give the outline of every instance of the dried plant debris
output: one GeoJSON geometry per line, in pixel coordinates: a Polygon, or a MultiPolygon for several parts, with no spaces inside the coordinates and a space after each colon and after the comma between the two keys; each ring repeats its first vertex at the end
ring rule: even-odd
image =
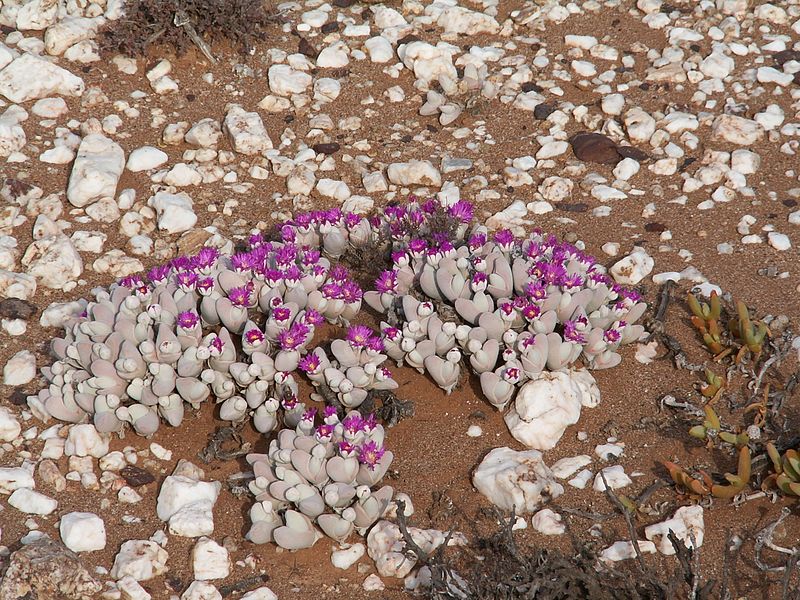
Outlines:
{"type": "Polygon", "coordinates": [[[231,426],[225,426],[223,427],[218,427],[210,437],[209,441],[205,448],[198,452],[198,456],[204,463],[208,464],[216,460],[220,460],[224,461],[233,459],[246,454],[250,451],[251,444],[242,440],[238,428],[231,426]]]}
{"type": "Polygon", "coordinates": [[[124,18],[111,22],[100,32],[99,38],[102,50],[134,56],[144,56],[151,46],[170,46],[178,55],[182,55],[195,46],[213,62],[207,44],[227,41],[243,54],[250,53],[256,42],[265,38],[266,27],[275,20],[260,1],[248,0],[129,0],[126,5],[124,18]]]}

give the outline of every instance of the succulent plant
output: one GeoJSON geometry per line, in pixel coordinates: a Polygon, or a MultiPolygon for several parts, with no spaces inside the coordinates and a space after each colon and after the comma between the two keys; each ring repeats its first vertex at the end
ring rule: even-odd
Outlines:
{"type": "Polygon", "coordinates": [[[787,449],[782,456],[773,443],[767,443],[766,448],[773,465],[774,473],[769,476],[764,482],[763,487],[767,487],[772,483],[783,493],[790,496],[800,497],[800,453],[794,449],[787,449]]]}
{"type": "Polygon", "coordinates": [[[384,430],[371,415],[365,419],[356,411],[352,411],[340,422],[334,407],[327,407],[322,416],[322,423],[315,426],[316,412],[313,408],[305,413],[295,429],[282,429],[271,442],[267,454],[250,454],[246,457],[253,470],[254,478],[249,487],[256,501],[250,511],[251,527],[246,537],[256,543],[273,542],[289,550],[310,547],[320,538],[320,531],[341,543],[355,531],[362,534],[385,513],[392,500],[394,489],[387,485],[376,489],[393,460],[392,452],[384,449],[384,430]]]}
{"type": "Polygon", "coordinates": [[[666,461],[663,463],[673,481],[691,495],[703,497],[711,496],[723,499],[731,499],[743,491],[749,483],[751,475],[751,457],[749,447],[745,445],[739,448],[737,474],[725,473],[724,477],[728,484],[717,484],[705,471],[699,471],[700,478],[692,476],[685,470],[674,463],[666,461]]]}
{"type": "Polygon", "coordinates": [[[722,430],[722,425],[716,412],[709,404],[704,407],[705,418],[702,424],[693,427],[689,430],[689,434],[694,437],[706,441],[709,447],[713,447],[717,438],[723,441],[738,447],[746,446],[749,443],[750,439],[746,432],[734,433],[722,430]]]}

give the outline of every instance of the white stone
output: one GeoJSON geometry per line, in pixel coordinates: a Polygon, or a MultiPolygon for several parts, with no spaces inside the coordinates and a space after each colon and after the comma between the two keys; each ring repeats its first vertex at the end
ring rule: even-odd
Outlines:
{"type": "Polygon", "coordinates": [[[47,150],[39,155],[39,160],[44,163],[51,164],[67,164],[73,161],[75,157],[75,152],[71,149],[65,146],[57,146],[47,150]]]}
{"type": "Polygon", "coordinates": [[[630,140],[635,144],[648,142],[655,132],[656,126],[656,120],[639,106],[626,111],[623,121],[630,140]]]}
{"type": "Polygon", "coordinates": [[[0,72],[0,93],[13,103],[20,103],[53,95],[74,96],[81,96],[85,88],[83,80],[64,69],[50,62],[31,54],[26,53],[14,60],[0,72]]]}
{"type": "Polygon", "coordinates": [[[245,594],[241,596],[240,600],[278,600],[278,596],[268,587],[260,587],[245,594]]]}
{"type": "Polygon", "coordinates": [[[513,406],[506,414],[504,419],[513,437],[530,448],[541,450],[548,450],[553,448],[561,438],[566,428],[578,421],[582,406],[594,406],[600,399],[599,390],[594,382],[594,378],[586,371],[544,371],[535,378],[525,383],[516,395],[513,406]],[[586,382],[580,381],[586,377],[586,382]]]}
{"type": "Polygon", "coordinates": [[[56,0],[32,0],[21,5],[16,15],[16,28],[20,31],[25,31],[32,30],[39,31],[44,30],[55,23],[58,16],[59,2],[56,0]]]}
{"type": "Polygon", "coordinates": [[[230,560],[228,550],[213,540],[206,537],[201,537],[192,549],[192,566],[195,580],[203,580],[222,579],[228,576],[230,572],[230,560]]]}
{"type": "Polygon", "coordinates": [[[568,34],[564,36],[564,41],[566,46],[580,48],[587,51],[598,44],[598,41],[596,37],[587,35],[580,35],[568,34]]]}
{"type": "Polygon", "coordinates": [[[107,239],[107,235],[99,231],[82,231],[75,231],[70,238],[75,248],[81,252],[88,252],[98,254],[102,252],[103,245],[107,239]]]}
{"type": "Polygon", "coordinates": [[[613,265],[609,272],[617,283],[625,285],[635,285],[644,279],[653,270],[654,264],[654,259],[648,255],[646,251],[641,247],[637,246],[630,254],[613,265]]]}
{"type": "Polygon", "coordinates": [[[341,85],[339,81],[332,78],[320,78],[315,81],[313,88],[314,94],[314,100],[321,102],[331,102],[337,98],[341,92],[341,85]]]}
{"type": "Polygon", "coordinates": [[[544,200],[551,202],[560,202],[571,198],[575,184],[570,179],[557,176],[549,176],[543,180],[538,189],[544,200]]]}
{"type": "Polygon", "coordinates": [[[312,77],[305,72],[294,70],[290,66],[282,64],[277,64],[271,66],[268,72],[268,79],[271,92],[279,96],[290,96],[294,94],[303,94],[312,83],[312,77]]]}
{"type": "Polygon", "coordinates": [[[551,470],[554,476],[560,479],[566,479],[570,477],[579,470],[588,465],[593,461],[589,455],[578,455],[578,456],[562,458],[552,465],[551,470]]]}
{"type": "Polygon", "coordinates": [[[625,473],[622,465],[614,465],[603,469],[595,476],[593,488],[596,491],[602,492],[606,490],[606,482],[612,490],[618,489],[630,485],[632,481],[629,476],[625,473]]]}
{"type": "Polygon", "coordinates": [[[203,148],[212,148],[216,146],[223,135],[221,127],[218,121],[212,118],[204,118],[195,123],[183,136],[186,143],[203,148]]]}
{"type": "Polygon", "coordinates": [[[132,172],[137,172],[155,169],[167,162],[168,156],[164,151],[152,146],[143,146],[132,151],[129,156],[125,167],[132,172]]]}
{"type": "Polygon", "coordinates": [[[382,36],[376,36],[365,41],[365,46],[372,62],[382,64],[386,63],[394,59],[394,50],[389,40],[382,36]]]}
{"type": "Polygon", "coordinates": [[[0,493],[5,494],[9,494],[18,489],[27,488],[35,488],[35,484],[33,476],[27,469],[19,467],[0,467],[0,493]]]}
{"type": "Polygon", "coordinates": [[[57,56],[63,54],[72,47],[81,42],[89,40],[95,35],[98,26],[102,21],[99,19],[95,19],[78,16],[67,16],[46,30],[44,38],[45,49],[47,53],[53,56],[57,56]]]}
{"type": "Polygon", "coordinates": [[[394,163],[390,164],[387,170],[387,175],[390,182],[399,185],[423,185],[441,187],[441,176],[439,172],[430,161],[424,160],[413,160],[405,163],[394,163]]]}
{"type": "Polygon", "coordinates": [[[204,581],[193,581],[187,589],[183,593],[180,598],[180,600],[223,600],[222,594],[217,589],[214,585],[204,581]]]}
{"type": "Polygon", "coordinates": [[[453,33],[467,35],[474,35],[483,33],[494,34],[499,32],[500,26],[498,22],[491,16],[483,12],[472,11],[459,6],[451,6],[442,11],[437,21],[437,25],[443,28],[446,33],[453,33]]]}
{"type": "Polygon", "coordinates": [[[554,480],[552,472],[543,462],[541,452],[536,450],[518,451],[505,447],[500,447],[490,451],[475,470],[472,479],[474,487],[494,504],[503,510],[509,511],[513,509],[519,514],[534,512],[540,505],[562,494],[564,488],[554,480]]]}
{"type": "Polygon", "coordinates": [[[617,164],[613,170],[613,173],[616,178],[620,180],[626,181],[638,173],[640,169],[640,165],[639,162],[632,158],[626,157],[617,164]]]}
{"type": "Polygon", "coordinates": [[[349,198],[351,194],[347,184],[342,181],[324,178],[317,181],[316,190],[323,196],[333,198],[341,202],[342,202],[349,198]]]}
{"type": "MultiPolygon", "coordinates": [[[[380,520],[372,528],[367,537],[367,552],[374,562],[379,575],[385,577],[393,577],[402,578],[409,574],[416,564],[416,559],[405,551],[405,543],[397,525],[385,520],[380,520]]],[[[446,536],[442,531],[432,529],[424,530],[409,526],[408,532],[414,542],[426,553],[431,553],[445,542],[446,536]]],[[[465,544],[466,540],[463,534],[456,532],[451,535],[448,545],[452,546],[465,544]]]]}
{"type": "Polygon", "coordinates": [[[546,143],[536,152],[536,160],[544,160],[558,156],[559,156],[565,153],[569,147],[568,141],[551,141],[546,143]]]}
{"type": "Polygon", "coordinates": [[[591,194],[592,196],[601,202],[605,203],[614,200],[626,199],[628,197],[626,193],[613,187],[603,184],[599,184],[592,187],[591,194]]]}
{"type": "Polygon", "coordinates": [[[57,501],[45,495],[27,488],[21,488],[14,491],[11,495],[8,500],[9,505],[26,514],[49,515],[57,509],[58,505],[57,501]]]}
{"type": "Polygon", "coordinates": [[[70,177],[67,192],[67,198],[72,205],[80,208],[100,198],[115,196],[117,184],[125,165],[124,151],[116,142],[100,134],[90,134],[83,139],[80,145],[70,177]]]}
{"type": "Polygon", "coordinates": [[[222,484],[218,481],[210,482],[200,481],[179,475],[170,475],[165,479],[158,496],[158,502],[156,506],[156,511],[160,520],[167,521],[182,508],[196,502],[207,501],[213,505],[217,500],[222,484]]]}
{"type": "Polygon", "coordinates": [[[665,555],[675,555],[675,550],[668,536],[670,531],[690,549],[702,546],[704,535],[704,529],[703,508],[698,505],[679,507],[673,517],[665,521],[646,527],[644,531],[646,539],[654,542],[658,551],[665,555]]]}
{"type": "Polygon", "coordinates": [[[545,535],[560,535],[564,533],[566,528],[562,521],[561,515],[548,508],[537,511],[531,519],[532,526],[534,530],[545,535]]]}
{"type": "Polygon", "coordinates": [[[168,554],[161,546],[151,540],[130,540],[123,542],[119,552],[115,557],[113,566],[110,573],[111,577],[116,580],[129,576],[138,581],[145,581],[165,573],[168,554]]]}
{"type": "Polygon", "coordinates": [[[732,73],[735,67],[735,63],[734,59],[720,52],[716,51],[710,54],[701,62],[699,70],[707,77],[714,78],[723,79],[732,73]]]}
{"type": "Polygon", "coordinates": [[[595,447],[595,454],[602,459],[606,461],[613,457],[620,457],[624,452],[624,444],[616,443],[607,443],[605,444],[600,444],[595,447]]]}
{"type": "Polygon", "coordinates": [[[362,584],[362,588],[366,591],[382,591],[385,589],[385,585],[382,581],[379,576],[373,573],[366,577],[362,584]]]}
{"type": "Polygon", "coordinates": [[[322,68],[342,68],[349,64],[349,59],[347,51],[347,45],[340,42],[326,47],[321,50],[317,58],[317,67],[322,68]]]}
{"type": "Polygon", "coordinates": [[[194,212],[192,199],[185,193],[172,194],[161,190],[148,200],[148,206],[156,209],[158,228],[169,233],[180,233],[193,228],[197,221],[197,217],[194,212]]]}
{"type": "Polygon", "coordinates": [[[151,600],[152,596],[134,579],[130,575],[118,580],[116,586],[121,595],[121,600],[151,600]]]}
{"type": "Polygon", "coordinates": [[[19,106],[13,105],[0,114],[0,157],[7,157],[23,149],[27,141],[26,135],[21,123],[28,118],[27,112],[19,106]]]}
{"type": "Polygon", "coordinates": [[[747,175],[756,173],[760,167],[761,163],[761,159],[760,155],[749,150],[741,149],[731,152],[731,168],[741,174],[747,175]]]}
{"type": "Polygon", "coordinates": [[[90,552],[104,549],[106,545],[106,534],[104,520],[92,512],[71,512],[61,517],[59,528],[62,541],[69,549],[75,552],[90,552]]]}
{"type": "Polygon", "coordinates": [[[601,102],[601,108],[603,112],[609,115],[616,116],[621,114],[625,104],[625,99],[623,95],[619,93],[615,93],[604,96],[601,102]]]}
{"type": "Polygon", "coordinates": [[[788,236],[785,234],[773,231],[768,233],[768,241],[771,246],[775,249],[779,251],[784,251],[789,250],[792,246],[788,236]]]}
{"type": "Polygon", "coordinates": [[[578,489],[584,489],[591,480],[594,474],[588,469],[583,469],[574,477],[567,482],[569,485],[578,489]]]}
{"type": "Polygon", "coordinates": [[[33,380],[36,375],[36,359],[34,354],[27,350],[21,350],[14,354],[8,361],[4,367],[3,372],[3,384],[10,386],[19,386],[24,385],[33,380]]]}
{"type": "MultiPolygon", "coordinates": [[[[618,541],[602,551],[600,554],[600,560],[606,562],[616,562],[624,560],[632,559],[636,557],[636,552],[631,541],[618,541]]],[[[656,547],[652,542],[640,539],[637,543],[639,550],[642,554],[652,554],[656,552],[656,547]]]]}
{"type": "Polygon", "coordinates": [[[228,110],[223,123],[223,130],[227,135],[234,150],[242,154],[249,155],[260,154],[274,147],[258,112],[247,112],[239,105],[228,105],[228,110]]]}
{"type": "Polygon", "coordinates": [[[761,83],[774,83],[779,86],[785,87],[791,85],[795,76],[791,73],[786,73],[773,67],[766,66],[757,68],[757,81],[761,83]]]}
{"type": "Polygon", "coordinates": [[[765,132],[763,127],[755,121],[734,115],[723,114],[716,117],[712,125],[712,134],[715,139],[723,140],[733,144],[745,146],[751,146],[764,137],[765,132]]]}
{"type": "Polygon", "coordinates": [[[171,534],[183,537],[194,537],[207,536],[212,534],[214,530],[213,511],[213,502],[209,500],[198,500],[185,505],[178,509],[169,519],[169,531],[171,534]]]}
{"type": "Polygon", "coordinates": [[[399,46],[398,55],[405,66],[413,71],[415,77],[425,83],[436,80],[443,76],[455,81],[457,77],[457,73],[452,61],[454,51],[452,47],[441,42],[435,46],[421,41],[416,41],[399,46]]]}
{"type": "Polygon", "coordinates": [[[785,115],[783,110],[778,104],[769,104],[764,111],[758,113],[754,116],[754,120],[765,129],[764,130],[769,132],[777,129],[782,125],[785,119],[785,115]]]}
{"type": "Polygon", "coordinates": [[[0,406],[0,442],[12,442],[18,437],[21,432],[21,427],[15,415],[7,408],[3,406],[0,406]]]}
{"type": "Polygon", "coordinates": [[[334,567],[339,569],[346,570],[359,561],[366,551],[366,547],[361,543],[356,543],[345,549],[331,552],[331,562],[334,567]]]}
{"type": "Polygon", "coordinates": [[[93,424],[77,424],[70,426],[65,446],[65,454],[68,456],[77,456],[81,457],[90,456],[97,458],[101,457],[108,453],[109,449],[109,435],[99,433],[93,424]]]}

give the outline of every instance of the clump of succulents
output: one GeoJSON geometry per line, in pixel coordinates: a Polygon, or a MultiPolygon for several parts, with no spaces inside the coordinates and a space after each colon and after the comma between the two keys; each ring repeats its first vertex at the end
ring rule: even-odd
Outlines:
{"type": "Polygon", "coordinates": [[[564,369],[582,358],[590,369],[612,368],[622,360],[617,348],[639,338],[644,329],[635,323],[647,308],[637,292],[618,286],[598,263],[575,246],[535,231],[523,239],[505,229],[490,235],[484,226],[472,226],[472,206],[462,200],[446,208],[433,201],[386,208],[388,237],[392,245],[392,268],[377,278],[376,290],[365,293],[364,300],[374,309],[387,316],[380,328],[386,353],[398,362],[427,373],[448,393],[458,384],[463,359],[479,377],[483,393],[494,406],[503,407],[512,399],[516,390],[527,380],[536,378],[542,371],[564,369]],[[445,234],[440,227],[448,218],[452,221],[445,234]]]}
{"type": "Polygon", "coordinates": [[[392,500],[393,488],[385,485],[375,490],[393,461],[392,452],[384,449],[384,430],[371,414],[364,419],[358,411],[351,411],[341,421],[334,407],[329,406],[323,411],[321,423],[316,424],[316,409],[306,410],[294,429],[283,429],[271,442],[267,454],[248,454],[247,461],[252,465],[254,480],[248,485],[256,500],[250,510],[251,527],[246,536],[248,540],[257,543],[273,542],[286,549],[293,550],[310,547],[320,538],[319,530],[341,543],[355,531],[362,534],[384,514],[392,500]]]}

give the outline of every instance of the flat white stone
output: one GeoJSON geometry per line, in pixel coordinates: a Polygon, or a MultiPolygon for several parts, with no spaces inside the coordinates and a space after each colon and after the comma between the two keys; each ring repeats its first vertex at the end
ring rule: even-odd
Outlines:
{"type": "Polygon", "coordinates": [[[164,151],[152,146],[143,146],[132,151],[129,156],[125,167],[132,172],[137,172],[155,169],[167,162],[168,156],[164,151]]]}
{"type": "Polygon", "coordinates": [[[100,434],[93,424],[77,424],[70,427],[65,446],[65,454],[68,456],[77,456],[81,457],[90,456],[97,458],[101,457],[108,453],[109,449],[109,438],[107,434],[100,434]]]}
{"type": "Polygon", "coordinates": [[[785,234],[772,231],[767,234],[769,244],[775,249],[779,251],[784,251],[789,250],[792,246],[788,236],[785,234]]]}
{"type": "Polygon", "coordinates": [[[28,488],[21,488],[14,491],[11,495],[8,500],[9,505],[24,513],[42,515],[48,515],[55,511],[58,506],[58,502],[54,499],[28,488]]]}
{"type": "Polygon", "coordinates": [[[26,469],[19,467],[0,467],[0,493],[5,494],[9,494],[18,489],[27,488],[35,488],[35,483],[32,474],[26,469]]]}
{"type": "Polygon", "coordinates": [[[593,488],[595,491],[604,492],[607,486],[603,480],[604,477],[608,485],[612,490],[619,489],[631,484],[632,480],[624,471],[623,465],[615,465],[602,469],[595,477],[593,488]]]}
{"type": "Polygon", "coordinates": [[[425,185],[441,187],[441,176],[439,172],[430,161],[424,160],[413,160],[405,163],[394,163],[390,164],[387,170],[387,176],[389,181],[397,185],[425,185]]]}
{"type": "Polygon", "coordinates": [[[554,476],[560,479],[566,479],[570,477],[579,470],[588,465],[593,461],[589,455],[580,455],[572,457],[566,457],[559,460],[551,466],[551,470],[554,476]]]}
{"type": "Polygon", "coordinates": [[[229,105],[223,124],[223,130],[227,135],[234,150],[242,154],[249,155],[260,154],[274,147],[259,114],[255,112],[247,112],[239,105],[229,105]]]}
{"type": "Polygon", "coordinates": [[[104,549],[106,545],[106,534],[104,520],[92,512],[71,512],[61,517],[59,528],[62,541],[69,549],[75,552],[90,552],[104,549]]]}
{"type": "Polygon", "coordinates": [[[117,580],[129,576],[138,581],[145,581],[165,573],[168,554],[159,544],[149,540],[129,540],[124,542],[114,560],[110,575],[113,579],[117,580]]]}
{"type": "Polygon", "coordinates": [[[7,408],[3,406],[0,406],[0,442],[12,442],[21,434],[21,426],[15,415],[7,408]]]}
{"type": "MultiPolygon", "coordinates": [[[[19,386],[24,385],[32,381],[36,375],[36,359],[34,354],[27,350],[21,350],[14,354],[5,365],[3,369],[3,384],[9,386],[19,386]]],[[[1,423],[3,418],[0,418],[1,423]]]]}
{"type": "Polygon", "coordinates": [[[715,139],[723,140],[733,144],[745,146],[751,146],[764,137],[765,132],[763,127],[755,121],[734,115],[723,114],[716,117],[712,125],[712,134],[715,139]]]}
{"type": "Polygon", "coordinates": [[[193,209],[192,199],[185,193],[172,194],[161,190],[148,200],[148,205],[156,210],[159,229],[168,233],[180,233],[193,228],[197,221],[197,217],[193,209]]]}
{"type": "MultiPolygon", "coordinates": [[[[636,557],[636,552],[631,541],[618,541],[602,551],[599,558],[605,562],[616,562],[631,559],[636,557]]],[[[638,540],[637,543],[639,550],[642,554],[652,554],[656,552],[656,547],[652,542],[645,540],[638,540]]]]}
{"type": "Polygon", "coordinates": [[[564,533],[566,528],[562,521],[561,515],[548,508],[536,511],[531,520],[532,526],[534,530],[545,535],[560,535],[564,533]]]}
{"type": "Polygon", "coordinates": [[[630,254],[613,265],[610,270],[610,273],[616,282],[625,285],[635,285],[641,281],[652,272],[654,265],[654,259],[648,255],[646,251],[642,248],[637,246],[630,254]]]}
{"type": "Polygon", "coordinates": [[[206,501],[212,504],[216,502],[221,486],[221,482],[207,482],[199,481],[183,476],[172,475],[165,478],[160,490],[157,502],[157,512],[159,519],[166,522],[181,509],[196,502],[206,501]]]}
{"type": "Polygon", "coordinates": [[[224,600],[221,594],[215,586],[205,581],[193,581],[180,597],[180,600],[224,600]]]}
{"type": "Polygon", "coordinates": [[[365,545],[361,543],[356,543],[345,549],[333,551],[331,555],[331,562],[334,567],[339,569],[346,570],[359,561],[366,551],[365,545]]]}
{"type": "Polygon", "coordinates": [[[240,600],[278,600],[278,596],[268,587],[261,587],[246,593],[242,596],[240,600]]]}
{"type": "Polygon", "coordinates": [[[481,462],[475,471],[472,480],[476,489],[494,504],[503,510],[511,511],[513,507],[518,514],[534,512],[540,505],[562,494],[564,488],[556,482],[551,471],[543,462],[541,452],[536,450],[516,451],[506,447],[492,449],[481,462]]]}
{"type": "Polygon", "coordinates": [[[14,60],[0,72],[0,94],[16,104],[53,95],[74,96],[81,96],[85,88],[83,80],[63,68],[31,54],[26,53],[14,60]]]}
{"type": "Polygon", "coordinates": [[[104,197],[114,198],[118,181],[124,168],[125,162],[124,151],[117,143],[101,134],[90,134],[85,137],[80,144],[73,168],[71,173],[67,190],[67,198],[72,205],[80,208],[104,197]]]}
{"type": "Polygon", "coordinates": [[[307,73],[293,69],[289,65],[277,64],[271,66],[268,72],[269,87],[273,94],[280,96],[290,96],[294,94],[303,94],[312,83],[312,77],[307,73]]]}
{"type": "Polygon", "coordinates": [[[194,577],[197,580],[205,580],[222,579],[228,576],[230,572],[230,559],[227,549],[217,543],[213,540],[206,537],[202,537],[196,543],[192,550],[192,562],[194,577]]]}
{"type": "Polygon", "coordinates": [[[675,550],[668,536],[670,531],[689,548],[698,548],[703,545],[704,529],[703,508],[698,505],[679,507],[673,517],[665,521],[646,527],[644,531],[646,538],[654,542],[659,552],[665,555],[675,555],[675,550]]]}

